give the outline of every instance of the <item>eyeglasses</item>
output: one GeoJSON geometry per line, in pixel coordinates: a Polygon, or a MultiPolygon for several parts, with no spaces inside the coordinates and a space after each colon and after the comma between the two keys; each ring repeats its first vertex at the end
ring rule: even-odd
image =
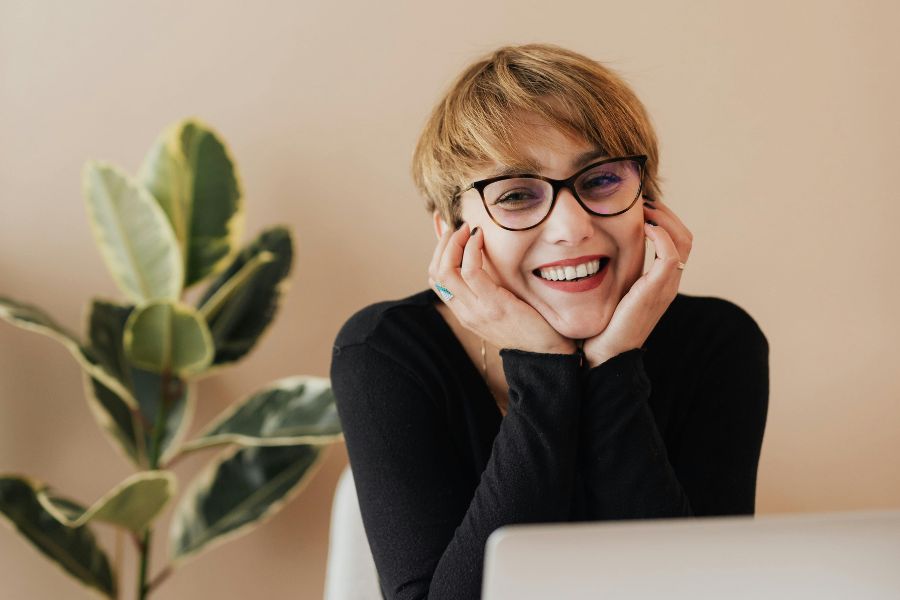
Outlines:
{"type": "Polygon", "coordinates": [[[582,208],[591,215],[603,217],[616,216],[630,209],[641,194],[647,155],[634,155],[607,159],[588,165],[565,180],[558,180],[534,174],[508,175],[495,177],[474,182],[457,193],[456,197],[473,188],[479,192],[484,206],[492,220],[501,228],[513,231],[527,230],[538,226],[549,216],[555,205],[559,191],[563,188],[569,189],[582,208]]]}

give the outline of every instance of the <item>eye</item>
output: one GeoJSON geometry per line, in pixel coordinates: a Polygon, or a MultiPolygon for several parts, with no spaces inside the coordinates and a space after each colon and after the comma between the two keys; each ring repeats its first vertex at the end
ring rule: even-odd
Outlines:
{"type": "Polygon", "coordinates": [[[503,194],[492,203],[495,205],[511,206],[531,202],[536,200],[536,196],[531,192],[527,190],[514,190],[503,194]]]}
{"type": "Polygon", "coordinates": [[[530,209],[541,205],[549,196],[549,192],[541,182],[534,180],[522,179],[505,180],[495,186],[489,187],[486,191],[486,198],[490,206],[507,211],[518,211],[530,209]]]}
{"type": "Polygon", "coordinates": [[[600,173],[598,174],[590,174],[582,183],[582,187],[589,189],[599,187],[618,185],[622,180],[619,176],[613,173],[600,173]]]}

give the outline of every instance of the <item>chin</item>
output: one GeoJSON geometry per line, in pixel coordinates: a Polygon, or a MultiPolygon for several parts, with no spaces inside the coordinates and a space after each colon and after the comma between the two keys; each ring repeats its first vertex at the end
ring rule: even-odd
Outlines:
{"type": "Polygon", "coordinates": [[[570,318],[559,318],[562,316],[557,314],[554,320],[548,320],[553,328],[561,335],[569,339],[578,340],[582,340],[591,338],[599,334],[605,330],[611,317],[605,313],[588,315],[583,313],[567,315],[570,318]]]}

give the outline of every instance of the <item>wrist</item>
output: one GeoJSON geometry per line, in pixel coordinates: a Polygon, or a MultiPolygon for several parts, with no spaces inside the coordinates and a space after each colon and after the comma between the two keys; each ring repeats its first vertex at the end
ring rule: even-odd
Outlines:
{"type": "Polygon", "coordinates": [[[590,370],[602,364],[614,356],[615,355],[610,355],[590,356],[586,355],[585,360],[587,365],[590,370]]]}
{"type": "Polygon", "coordinates": [[[612,351],[614,350],[603,351],[585,354],[585,360],[589,368],[591,369],[600,365],[615,357],[630,351],[639,349],[643,350],[643,347],[632,347],[634,348],[612,351]]]}
{"type": "Polygon", "coordinates": [[[543,353],[552,354],[563,354],[567,355],[576,354],[577,348],[574,342],[570,340],[566,340],[552,345],[543,351],[543,353]]]}
{"type": "Polygon", "coordinates": [[[585,362],[589,368],[594,368],[605,362],[619,353],[610,348],[600,347],[590,347],[586,344],[584,350],[585,362]]]}

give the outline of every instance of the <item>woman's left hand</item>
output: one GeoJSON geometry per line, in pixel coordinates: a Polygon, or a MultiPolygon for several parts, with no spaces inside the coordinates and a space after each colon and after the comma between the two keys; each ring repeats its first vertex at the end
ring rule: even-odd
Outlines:
{"type": "Polygon", "coordinates": [[[594,367],[617,355],[630,349],[642,347],[649,335],[677,294],[682,272],[678,267],[679,262],[686,263],[691,250],[693,237],[691,233],[671,209],[658,200],[650,201],[645,199],[644,210],[645,221],[652,220],[657,226],[645,223],[644,228],[647,236],[654,244],[656,257],[650,269],[638,279],[619,303],[606,329],[595,337],[585,340],[583,351],[590,367],[594,367]]]}

